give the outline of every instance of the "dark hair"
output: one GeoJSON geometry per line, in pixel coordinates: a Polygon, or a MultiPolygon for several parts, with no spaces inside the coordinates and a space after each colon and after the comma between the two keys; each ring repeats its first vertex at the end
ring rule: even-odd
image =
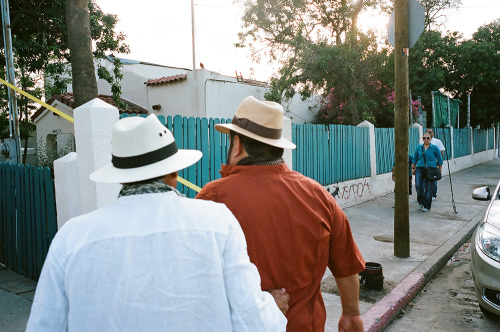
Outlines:
{"type": "Polygon", "coordinates": [[[233,131],[230,131],[230,141],[232,145],[233,138],[236,134],[238,136],[245,150],[249,156],[254,158],[277,159],[282,158],[285,149],[269,145],[250,138],[241,134],[237,133],[233,131]]]}

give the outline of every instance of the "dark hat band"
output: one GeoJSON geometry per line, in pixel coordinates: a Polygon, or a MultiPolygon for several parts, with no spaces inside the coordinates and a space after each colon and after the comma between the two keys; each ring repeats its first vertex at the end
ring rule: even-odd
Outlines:
{"type": "Polygon", "coordinates": [[[146,153],[138,156],[122,157],[112,156],[112,163],[114,167],[121,169],[127,169],[140,167],[149,165],[165,159],[175,154],[178,150],[175,140],[172,143],[168,145],[157,150],[146,153]]]}
{"type": "Polygon", "coordinates": [[[268,128],[258,124],[248,119],[244,118],[239,118],[234,115],[232,122],[234,124],[241,128],[260,136],[265,138],[274,139],[281,139],[282,129],[278,129],[268,128]]]}

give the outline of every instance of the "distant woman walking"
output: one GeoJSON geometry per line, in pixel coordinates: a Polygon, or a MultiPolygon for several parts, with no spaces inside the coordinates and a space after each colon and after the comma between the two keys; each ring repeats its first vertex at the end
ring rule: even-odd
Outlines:
{"type": "Polygon", "coordinates": [[[417,200],[419,204],[419,209],[425,212],[429,211],[431,209],[432,197],[432,191],[433,181],[427,179],[425,174],[426,168],[438,167],[441,172],[443,161],[440,151],[437,146],[431,144],[430,142],[431,138],[429,133],[424,133],[423,138],[424,143],[418,146],[413,157],[412,172],[415,176],[415,183],[417,194],[417,200]]]}

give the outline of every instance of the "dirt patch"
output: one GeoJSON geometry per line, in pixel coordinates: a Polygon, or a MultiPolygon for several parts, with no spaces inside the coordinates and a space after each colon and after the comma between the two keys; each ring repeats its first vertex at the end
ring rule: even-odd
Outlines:
{"type": "MultiPolygon", "coordinates": [[[[391,282],[384,281],[384,287],[381,291],[372,290],[365,288],[364,285],[360,285],[360,301],[371,303],[376,303],[391,291],[395,287],[395,283],[391,282]]],[[[328,276],[323,279],[321,283],[321,292],[337,295],[340,296],[335,280],[333,276],[328,276]]]]}

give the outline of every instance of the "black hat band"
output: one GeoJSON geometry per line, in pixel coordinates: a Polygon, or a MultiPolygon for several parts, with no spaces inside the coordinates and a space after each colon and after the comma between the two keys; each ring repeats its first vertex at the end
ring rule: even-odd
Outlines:
{"type": "Polygon", "coordinates": [[[234,124],[241,128],[260,136],[265,138],[274,139],[281,139],[282,129],[278,129],[268,128],[258,124],[248,119],[244,118],[239,118],[234,115],[232,122],[234,124]]]}
{"type": "Polygon", "coordinates": [[[172,143],[168,145],[157,150],[146,153],[138,156],[122,157],[112,156],[112,163],[114,167],[121,169],[127,169],[140,167],[149,165],[163,160],[175,154],[178,150],[175,140],[172,143]]]}

